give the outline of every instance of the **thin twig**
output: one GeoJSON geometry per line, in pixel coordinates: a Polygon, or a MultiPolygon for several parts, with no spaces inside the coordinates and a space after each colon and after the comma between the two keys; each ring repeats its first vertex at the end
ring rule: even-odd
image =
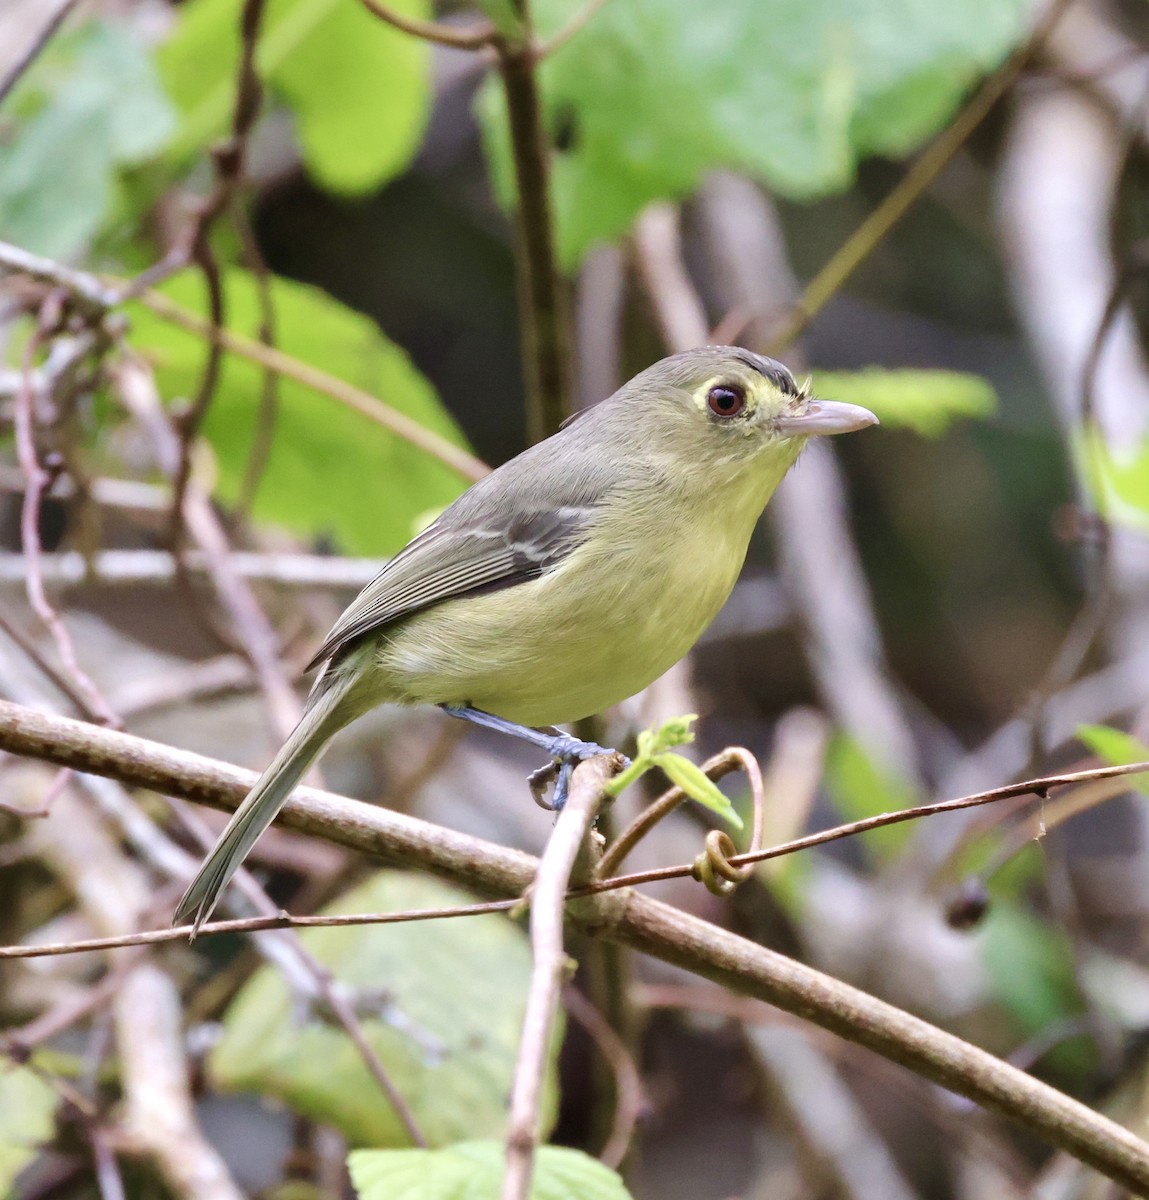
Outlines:
{"type": "Polygon", "coordinates": [[[39,529],[41,498],[50,482],[50,476],[40,464],[35,441],[36,406],[34,392],[28,375],[41,336],[35,333],[29,340],[25,352],[24,366],[26,382],[18,397],[15,410],[15,437],[18,460],[25,477],[26,487],[20,522],[22,548],[26,563],[25,589],[30,604],[53,638],[64,671],[73,683],[72,693],[84,697],[82,711],[93,714],[97,720],[114,728],[119,723],[95,684],[80,666],[69,632],[47,597],[39,565],[41,552],[39,529]]]}
{"type": "MultiPolygon", "coordinates": [[[[86,481],[87,498],[102,505],[146,512],[164,512],[168,506],[165,489],[148,483],[114,478],[96,477],[86,481]]],[[[0,490],[23,492],[23,478],[18,468],[0,462],[0,490]]],[[[70,498],[78,494],[72,479],[62,475],[54,483],[49,494],[54,498],[70,498]]]]}
{"type": "Polygon", "coordinates": [[[779,329],[771,336],[768,353],[774,355],[785,350],[805,329],[831,298],[839,291],[849,276],[878,245],[932,183],[1035,58],[1072,0],[1056,0],[1034,32],[986,79],[979,90],[937,138],[922,153],[883,201],[870,213],[810,281],[779,329]]]}
{"type": "MultiPolygon", "coordinates": [[[[43,653],[33,639],[0,609],[0,629],[76,708],[87,719],[97,722],[103,721],[103,715],[91,703],[86,693],[77,686],[72,677],[57,668],[43,653]]],[[[25,579],[31,574],[25,569],[23,574],[25,579]]],[[[40,577],[42,582],[45,574],[41,572],[40,577]]],[[[12,556],[18,558],[23,561],[22,556],[12,556]]]]}
{"type": "MultiPolygon", "coordinates": [[[[642,838],[661,820],[690,797],[680,787],[672,787],[644,809],[607,849],[596,867],[596,876],[603,879],[609,878],[642,838]]],[[[756,759],[745,748],[731,747],[714,756],[702,765],[702,771],[714,782],[740,769],[746,773],[753,799],[753,822],[750,850],[760,850],[765,822],[765,802],[761,773],[756,759]]]]}
{"type": "Polygon", "coordinates": [[[215,340],[227,351],[332,398],[438,460],[465,479],[474,482],[489,472],[487,465],[446,438],[357,387],[277,349],[261,345],[259,341],[226,329],[215,329],[201,317],[158,292],[144,289],[137,297],[126,280],[105,281],[89,273],[78,271],[0,240],[0,273],[18,273],[66,289],[75,308],[91,316],[101,315],[133,298],[155,315],[202,338],[215,340]]]}
{"type": "MultiPolygon", "coordinates": [[[[595,896],[569,910],[570,919],[579,927],[796,1014],[907,1067],[926,1078],[1019,1123],[1137,1193],[1149,1191],[1149,1145],[1120,1125],[961,1039],[800,962],[631,890],[620,894],[595,896]]],[[[305,788],[298,788],[283,810],[283,824],[365,852],[384,855],[391,863],[428,869],[487,895],[519,897],[535,876],[537,861],[524,854],[396,813],[305,788]]],[[[255,774],[128,735],[0,701],[0,749],[87,770],[229,810],[241,802],[255,774]]],[[[1149,763],[1011,785],[1012,790],[1080,781],[1083,776],[1149,771],[1149,763]]]]}
{"type": "Polygon", "coordinates": [[[610,757],[600,756],[580,765],[574,772],[569,795],[546,846],[531,893],[530,936],[533,962],[518,1056],[514,1073],[506,1139],[506,1164],[501,1195],[503,1200],[527,1200],[531,1187],[534,1158],[540,1135],[540,1104],[554,1026],[563,986],[573,965],[564,950],[564,918],[566,893],[580,855],[585,855],[588,837],[604,794],[603,788],[615,769],[610,757]]]}
{"type": "MultiPolygon", "coordinates": [[[[255,432],[234,510],[236,521],[243,521],[250,511],[269,460],[279,413],[279,375],[268,367],[264,367],[255,432]]],[[[271,275],[245,209],[238,199],[233,197],[232,206],[233,223],[239,235],[246,263],[256,281],[259,312],[258,342],[265,347],[275,348],[276,318],[271,275]]]]}
{"type": "Polygon", "coordinates": [[[242,1195],[218,1152],[205,1137],[197,1119],[191,1093],[182,1026],[183,1020],[178,989],[168,974],[153,962],[144,962],[130,972],[115,1002],[117,1040],[125,1098],[124,1133],[137,1149],[153,1160],[172,1195],[188,1200],[242,1200],[242,1195]]]}
{"type": "Polygon", "coordinates": [[[35,35],[31,43],[12,65],[0,82],[0,106],[18,82],[35,61],[70,13],[76,6],[79,0],[58,0],[57,4],[45,23],[35,35]]]}
{"type": "Polygon", "coordinates": [[[120,302],[121,293],[94,275],[65,266],[52,260],[32,253],[12,244],[0,240],[0,274],[22,274],[42,283],[58,286],[67,291],[75,308],[89,316],[101,316],[120,302]]]}
{"type": "Polygon", "coordinates": [[[489,473],[489,468],[479,459],[405,414],[379,400],[364,390],[276,349],[264,346],[255,340],[227,329],[214,330],[207,321],[158,292],[146,291],[139,298],[142,304],[157,316],[202,337],[215,339],[226,350],[334,399],[357,412],[443,463],[468,481],[475,481],[489,473]]]}
{"type": "MultiPolygon", "coordinates": [[[[295,916],[282,911],[274,915],[216,920],[203,924],[195,933],[196,938],[224,933],[248,933],[291,928],[320,928],[402,923],[425,920],[435,920],[510,911],[521,904],[521,898],[516,898],[435,909],[406,910],[384,913],[295,916]]],[[[135,946],[187,941],[193,933],[193,926],[168,927],[138,932],[129,935],[78,940],[69,942],[0,947],[0,960],[49,957],[135,946]]]]}
{"type": "Polygon", "coordinates": [[[589,0],[582,9],[560,30],[549,40],[536,46],[532,54],[536,64],[542,61],[553,54],[579,33],[604,6],[607,0],[589,0]]]}
{"type": "Polygon", "coordinates": [[[599,1155],[600,1161],[616,1170],[626,1157],[645,1103],[641,1079],[633,1057],[622,1040],[599,1010],[575,987],[569,985],[564,991],[564,1002],[567,1012],[590,1036],[610,1070],[615,1082],[615,1108],[609,1136],[599,1155]]]}
{"type": "Polygon", "coordinates": [[[679,208],[668,202],[657,202],[646,206],[636,221],[633,235],[639,278],[647,295],[664,344],[674,353],[707,343],[709,326],[705,309],[688,273],[682,254],[679,208]]]}
{"type": "MultiPolygon", "coordinates": [[[[319,555],[233,551],[230,556],[232,570],[243,579],[292,589],[359,590],[373,580],[389,560],[372,558],[348,558],[319,555]]],[[[41,555],[40,563],[43,582],[59,586],[75,586],[90,582],[102,586],[164,585],[176,579],[175,561],[168,550],[100,550],[89,556],[73,551],[41,555]]],[[[22,555],[0,551],[0,584],[23,584],[27,577],[27,565],[22,555]]],[[[188,568],[198,574],[208,573],[210,563],[202,552],[190,550],[187,557],[188,568]]]]}
{"type": "Polygon", "coordinates": [[[504,91],[516,185],[516,257],[520,328],[528,402],[528,437],[534,443],[555,432],[571,411],[569,324],[556,250],[548,150],[532,44],[530,0],[516,0],[522,35],[513,42],[500,36],[493,41],[504,91]]]}
{"type": "MultiPolygon", "coordinates": [[[[938,814],[976,807],[1015,797],[1030,795],[1044,797],[1052,788],[1149,772],[1149,762],[1125,765],[1111,766],[1041,777],[954,799],[876,815],[804,836],[755,852],[730,856],[728,862],[734,866],[743,866],[765,861],[887,826],[938,814]]],[[[588,886],[584,891],[591,892],[672,878],[681,878],[693,874],[693,865],[680,865],[606,879],[588,886]]]]}
{"type": "MultiPolygon", "coordinates": [[[[262,86],[255,63],[256,49],[267,0],[243,0],[240,18],[240,55],[229,139],[211,152],[216,181],[210,193],[200,204],[185,244],[169,257],[176,268],[182,253],[186,262],[199,268],[207,291],[209,323],[214,331],[225,327],[225,299],[221,269],[211,245],[211,232],[216,220],[233,205],[243,181],[248,137],[259,114],[262,100],[262,86]]],[[[169,543],[180,552],[185,517],[184,500],[191,476],[192,460],[200,430],[215,395],[221,373],[223,349],[217,337],[209,338],[202,375],[191,404],[175,421],[179,439],[179,461],[174,476],[169,543]]]]}
{"type": "Polygon", "coordinates": [[[95,1162],[95,1176],[101,1200],[126,1200],[126,1193],[116,1157],[111,1146],[101,1130],[94,1126],[89,1126],[87,1130],[95,1162]]]}
{"type": "Polygon", "coordinates": [[[411,18],[398,13],[378,0],[360,0],[366,9],[396,29],[424,40],[458,49],[477,50],[490,45],[496,33],[494,26],[486,20],[469,28],[457,28],[445,24],[411,18]]]}

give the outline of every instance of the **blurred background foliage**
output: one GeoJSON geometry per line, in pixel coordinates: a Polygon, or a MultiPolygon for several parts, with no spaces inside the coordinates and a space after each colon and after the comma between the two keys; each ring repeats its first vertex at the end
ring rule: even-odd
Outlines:
{"type": "MultiPolygon", "coordinates": [[[[659,719],[697,709],[701,752],[744,743],[768,765],[771,839],[1065,767],[1142,757],[1149,672],[1149,378],[1144,361],[1148,28],[1142,3],[1077,0],[1048,12],[1022,0],[713,0],[535,1],[541,148],[547,155],[576,410],[686,340],[715,336],[781,353],[825,395],[869,405],[884,428],[806,458],[773,506],[730,605],[684,669],[604,721],[619,744],[659,719]],[[864,219],[913,182],[922,147],[954,130],[988,76],[1003,92],[891,229],[858,237],[864,219]],[[799,291],[846,244],[860,261],[800,331],[787,322],[799,291]]],[[[190,473],[263,609],[283,674],[293,682],[327,624],[376,564],[352,562],[338,580],[335,557],[392,554],[489,464],[522,450],[529,426],[512,220],[517,194],[504,91],[491,52],[434,44],[391,27],[354,0],[267,0],[253,49],[262,92],[231,193],[209,228],[228,348],[188,452],[190,473]],[[289,356],[294,371],[272,379],[262,346],[289,356]],[[431,444],[394,432],[396,418],[428,432],[431,444]]],[[[258,655],[211,567],[180,587],[153,558],[102,559],[97,552],[165,550],[173,437],[209,371],[210,272],[188,261],[187,237],[221,180],[217,147],[234,126],[243,54],[240,0],[83,0],[0,102],[0,240],[117,282],[167,264],[89,345],[80,322],[51,325],[52,288],[17,270],[0,292],[0,594],[0,696],[73,711],[10,633],[22,629],[54,663],[60,653],[25,600],[15,428],[24,371],[39,373],[36,449],[52,480],[37,519],[47,578],[86,671],[133,732],[260,767],[283,735],[258,655]],[[69,551],[87,556],[66,588],[56,580],[69,551]]],[[[335,1196],[349,1188],[344,1156],[364,1197],[413,1197],[410,1160],[369,1156],[411,1141],[301,963],[334,974],[433,1147],[454,1146],[444,1172],[494,1169],[469,1142],[499,1135],[525,986],[526,941],[503,916],[465,923],[317,933],[301,953],[270,940],[211,939],[158,956],[182,1019],[197,1103],[184,1150],[217,1163],[225,1183],[197,1191],[131,1121],[139,1097],[127,959],[5,969],[0,1004],[10,1065],[0,1071],[0,1196],[109,1196],[116,1160],[128,1195],[335,1196]]],[[[1119,782],[893,828],[770,864],[727,905],[684,883],[655,891],[959,1032],[1136,1127],[1145,1119],[1149,906],[1145,795],[1119,782]]],[[[578,990],[605,1014],[638,1065],[644,1096],[622,1175],[635,1197],[1103,1197],[1095,1176],[865,1053],[655,966],[579,945],[578,990]]],[[[155,796],[133,809],[12,761],[0,761],[0,939],[5,943],[123,931],[165,921],[195,840],[155,796]],[[60,834],[70,802],[96,809],[87,864],[60,834]],[[49,794],[50,818],[27,816],[49,794]]],[[[381,712],[346,734],[323,767],[329,786],[534,851],[550,829],[521,786],[531,756],[428,715],[381,712]]],[[[273,898],[297,911],[432,906],[438,886],[275,832],[254,857],[273,898]]],[[[598,1154],[617,1089],[584,1025],[571,1022],[554,1059],[553,1141],[598,1154]]],[[[465,33],[490,20],[510,45],[523,35],[522,6],[395,0],[398,17],[465,33]]],[[[13,0],[0,7],[0,79],[10,78],[60,4],[13,0]]],[[[621,1183],[588,1160],[557,1155],[539,1168],[555,1196],[621,1196],[621,1183]]],[[[634,869],[694,857],[698,814],[669,821],[634,854],[634,869]]]]}

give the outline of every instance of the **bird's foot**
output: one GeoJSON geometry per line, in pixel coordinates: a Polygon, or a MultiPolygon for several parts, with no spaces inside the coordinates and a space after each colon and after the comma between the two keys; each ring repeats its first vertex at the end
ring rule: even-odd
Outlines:
{"type": "Polygon", "coordinates": [[[623,768],[630,765],[629,759],[617,751],[591,742],[587,742],[564,733],[557,732],[552,735],[550,745],[545,747],[552,756],[552,761],[528,776],[528,784],[536,804],[549,811],[559,812],[565,804],[569,793],[570,783],[575,767],[584,760],[602,755],[615,756],[623,768]],[[553,780],[554,786],[551,798],[547,800],[546,791],[548,786],[553,780]]]}
{"type": "Polygon", "coordinates": [[[624,768],[630,761],[616,751],[591,742],[584,741],[553,727],[537,728],[524,726],[467,705],[445,705],[440,706],[448,715],[525,740],[546,752],[552,761],[529,776],[528,781],[534,800],[542,807],[551,811],[559,811],[566,802],[574,769],[580,761],[601,755],[616,755],[624,768]],[[554,788],[550,801],[546,797],[546,790],[553,780],[554,788]]]}

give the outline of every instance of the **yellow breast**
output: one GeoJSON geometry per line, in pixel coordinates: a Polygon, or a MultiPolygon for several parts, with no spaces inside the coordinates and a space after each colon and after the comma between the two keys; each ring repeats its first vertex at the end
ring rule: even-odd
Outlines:
{"type": "Polygon", "coordinates": [[[642,690],[687,653],[723,605],[739,573],[754,524],[778,478],[757,477],[745,482],[752,494],[733,496],[721,489],[686,508],[681,497],[639,497],[605,512],[587,542],[555,569],[536,580],[491,593],[444,602],[399,624],[380,648],[378,663],[387,680],[388,698],[408,703],[467,704],[526,725],[564,724],[600,711],[642,690]]]}

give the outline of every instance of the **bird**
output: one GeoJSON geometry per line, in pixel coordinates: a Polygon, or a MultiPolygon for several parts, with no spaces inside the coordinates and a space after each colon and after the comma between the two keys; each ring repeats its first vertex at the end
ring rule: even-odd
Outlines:
{"type": "Polygon", "coordinates": [[[609,750],[556,729],[608,708],[642,690],[687,654],[721,608],[739,575],[754,528],[772,494],[810,437],[855,431],[877,423],[874,413],[857,405],[819,399],[780,362],[739,347],[707,346],[669,356],[642,371],[607,399],[577,414],[558,430],[474,483],[386,564],[339,618],[308,666],[320,668],[299,723],[234,814],[179,903],[172,923],[191,921],[193,936],[208,919],[227,883],[301,777],[336,732],[379,704],[434,705],[451,715],[525,739],[546,753],[557,771],[553,806],[561,805],[574,763],[609,750]]]}

